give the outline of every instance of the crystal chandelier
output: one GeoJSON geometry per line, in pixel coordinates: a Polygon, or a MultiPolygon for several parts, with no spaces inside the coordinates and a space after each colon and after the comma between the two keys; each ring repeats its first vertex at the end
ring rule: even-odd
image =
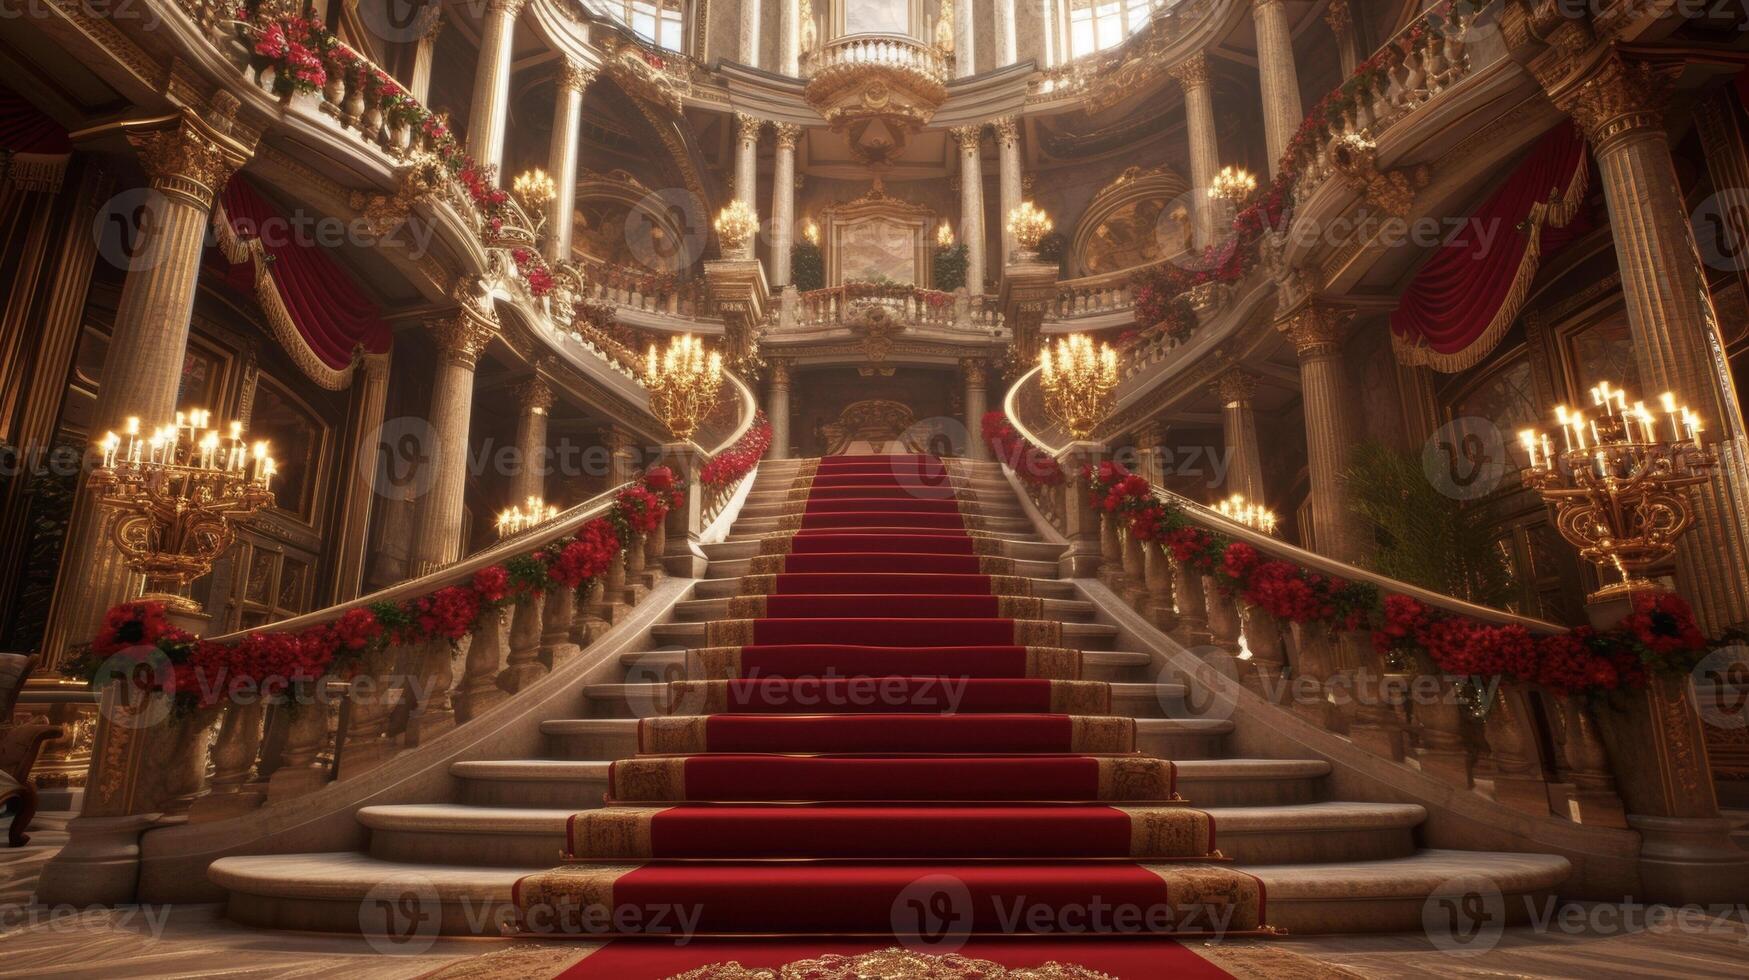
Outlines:
{"type": "Polygon", "coordinates": [[[1242,167],[1223,167],[1211,182],[1208,193],[1211,198],[1224,201],[1236,208],[1242,205],[1257,188],[1257,179],[1242,167]]]}
{"type": "Polygon", "coordinates": [[[1660,587],[1645,577],[1647,570],[1673,557],[1676,540],[1694,523],[1694,509],[1686,489],[1705,482],[1718,460],[1701,445],[1702,420],[1668,393],[1662,394],[1657,414],[1606,381],[1590,389],[1595,411],[1591,416],[1559,406],[1553,411],[1561,428],[1562,447],[1557,451],[1548,435],[1527,429],[1518,434],[1529,463],[1524,479],[1554,510],[1557,529],[1582,557],[1602,568],[1611,567],[1621,579],[1589,595],[1593,603],[1660,587]]]}
{"type": "Polygon", "coordinates": [[[737,258],[750,258],[752,239],[757,230],[758,222],[757,216],[749,204],[739,199],[734,199],[720,211],[713,224],[725,255],[737,258]]]}
{"type": "Polygon", "coordinates": [[[557,518],[560,512],[558,506],[547,504],[540,496],[529,496],[522,507],[512,507],[501,512],[497,518],[496,529],[501,538],[514,536],[557,518]]]}
{"type": "Polygon", "coordinates": [[[1029,252],[1035,251],[1041,239],[1053,229],[1053,223],[1048,214],[1029,201],[1024,201],[1008,212],[1006,228],[1022,251],[1029,252]]]}
{"type": "Polygon", "coordinates": [[[1085,440],[1109,412],[1118,377],[1116,352],[1107,344],[1095,345],[1092,339],[1082,334],[1073,334],[1058,340],[1054,357],[1048,343],[1040,351],[1040,380],[1047,414],[1068,429],[1076,440],[1085,440]]]}
{"type": "Polygon", "coordinates": [[[724,380],[721,353],[706,351],[701,341],[689,334],[671,338],[665,352],[659,353],[655,343],[649,346],[641,382],[649,392],[652,411],[665,425],[676,440],[686,441],[716,405],[724,380]]]}
{"type": "Polygon", "coordinates": [[[211,427],[210,411],[177,412],[174,422],[156,427],[145,437],[138,418],[127,418],[123,434],[108,432],[99,443],[102,464],[90,475],[90,487],[100,505],[114,513],[107,528],[126,565],[146,578],[144,598],[177,611],[196,614],[200,606],[187,595],[190,584],[210,571],[213,564],[234,542],[236,524],[275,502],[270,483],[277,469],[266,442],[245,443],[241,422],[231,422],[225,434],[211,427]]]}
{"type": "Polygon", "coordinates": [[[1236,493],[1212,505],[1215,511],[1228,519],[1267,534],[1274,534],[1279,523],[1275,514],[1264,506],[1247,500],[1242,494],[1236,493]]]}

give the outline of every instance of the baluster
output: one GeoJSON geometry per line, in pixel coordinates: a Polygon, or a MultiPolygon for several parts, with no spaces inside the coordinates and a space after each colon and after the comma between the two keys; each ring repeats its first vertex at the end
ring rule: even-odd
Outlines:
{"type": "Polygon", "coordinates": [[[604,584],[602,577],[598,576],[585,583],[579,591],[579,600],[576,604],[569,633],[569,640],[580,649],[586,647],[609,628],[610,624],[595,614],[603,602],[604,584]]]}
{"type": "Polygon", "coordinates": [[[542,610],[537,596],[522,596],[515,603],[511,619],[509,652],[505,667],[498,677],[498,686],[512,695],[547,674],[547,667],[539,661],[542,635],[542,610]]]}
{"type": "Polygon", "coordinates": [[[1230,655],[1237,655],[1241,649],[1240,637],[1243,629],[1238,600],[1226,590],[1219,587],[1205,590],[1206,605],[1210,643],[1220,651],[1230,655]]]}
{"type": "Polygon", "coordinates": [[[260,805],[262,798],[258,793],[243,793],[243,788],[250,781],[261,742],[264,703],[255,698],[247,703],[235,700],[226,706],[212,750],[212,774],[208,782],[209,794],[194,801],[190,809],[190,820],[194,822],[221,819],[248,811],[260,805]]]}
{"type": "Polygon", "coordinates": [[[623,620],[629,608],[626,603],[626,571],[623,550],[610,559],[605,580],[601,585],[596,601],[590,604],[591,614],[609,626],[616,625],[623,620]]]}
{"type": "Polygon", "coordinates": [[[267,781],[267,803],[275,803],[305,795],[318,789],[330,780],[330,772],[317,760],[329,737],[329,699],[324,693],[330,683],[343,692],[348,686],[343,682],[307,681],[295,686],[274,708],[276,714],[284,714],[285,736],[279,764],[267,781]]]}
{"type": "Polygon", "coordinates": [[[1499,682],[1483,721],[1483,733],[1494,768],[1491,797],[1497,802],[1517,810],[1535,815],[1546,815],[1549,811],[1549,796],[1525,691],[1518,685],[1499,682]]]}
{"type": "Polygon", "coordinates": [[[347,696],[347,729],[340,764],[340,779],[350,779],[377,766],[394,754],[397,746],[389,731],[396,694],[392,680],[393,670],[402,651],[401,647],[392,645],[365,655],[359,673],[352,679],[347,696]]]}
{"type": "Polygon", "coordinates": [[[627,581],[627,601],[634,606],[642,601],[652,584],[648,572],[647,535],[638,532],[625,550],[625,570],[627,581]]]}
{"type": "Polygon", "coordinates": [[[1404,739],[1405,727],[1400,712],[1401,693],[1399,682],[1404,678],[1388,671],[1383,658],[1372,645],[1370,633],[1363,629],[1341,632],[1339,641],[1342,649],[1357,668],[1349,674],[1352,705],[1349,733],[1351,741],[1377,755],[1399,762],[1405,757],[1404,739]]]}
{"type": "Polygon", "coordinates": [[[1186,648],[1210,643],[1211,636],[1208,631],[1207,602],[1202,572],[1190,563],[1174,560],[1173,568],[1174,598],[1178,618],[1175,636],[1186,648]]]}
{"type": "Polygon", "coordinates": [[[455,680],[453,659],[457,650],[448,640],[434,640],[421,649],[406,679],[413,688],[405,744],[410,747],[422,744],[453,728],[456,722],[452,692],[455,680]]]}
{"type": "Polygon", "coordinates": [[[1100,561],[1097,577],[1110,589],[1121,594],[1123,577],[1121,535],[1118,516],[1107,512],[1099,511],[1099,543],[1100,561]]]}
{"type": "Polygon", "coordinates": [[[1292,689],[1292,706],[1295,712],[1314,725],[1332,731],[1341,731],[1340,717],[1329,698],[1328,681],[1334,673],[1334,659],[1330,633],[1320,626],[1294,628],[1294,675],[1292,689]]]}
{"type": "Polygon", "coordinates": [[[554,669],[579,651],[580,647],[571,640],[577,597],[576,590],[559,586],[547,594],[542,618],[543,626],[540,658],[549,669],[554,669]]]}
{"type": "Polygon", "coordinates": [[[1575,820],[1587,825],[1626,828],[1625,807],[1617,791],[1608,756],[1589,709],[1584,702],[1569,694],[1555,694],[1546,699],[1557,755],[1557,778],[1574,786],[1570,807],[1575,820]]]}
{"type": "Polygon", "coordinates": [[[1457,698],[1455,679],[1442,674],[1423,651],[1415,651],[1408,654],[1417,690],[1424,691],[1411,700],[1409,712],[1414,754],[1422,771],[1465,789],[1470,785],[1469,758],[1462,732],[1462,711],[1457,698]]]}
{"type": "Polygon", "coordinates": [[[1119,530],[1122,571],[1121,593],[1126,603],[1139,612],[1145,609],[1148,594],[1145,579],[1144,560],[1142,556],[1143,544],[1124,528],[1119,530]]]}
{"type": "Polygon", "coordinates": [[[1244,684],[1273,703],[1279,703],[1284,686],[1282,682],[1286,668],[1285,641],[1278,621],[1271,615],[1253,603],[1245,602],[1242,609],[1245,645],[1250,654],[1251,671],[1241,671],[1241,679],[1244,684]]]}
{"type": "Polygon", "coordinates": [[[1177,615],[1173,600],[1172,565],[1171,556],[1164,545],[1157,542],[1148,542],[1143,550],[1144,562],[1144,574],[1147,596],[1144,614],[1155,627],[1163,632],[1171,633],[1177,623],[1177,615]]]}
{"type": "Polygon", "coordinates": [[[507,698],[507,693],[498,686],[498,677],[505,660],[505,617],[503,611],[495,609],[483,613],[479,624],[475,627],[464,663],[463,674],[455,704],[456,718],[463,723],[477,718],[507,698]]]}

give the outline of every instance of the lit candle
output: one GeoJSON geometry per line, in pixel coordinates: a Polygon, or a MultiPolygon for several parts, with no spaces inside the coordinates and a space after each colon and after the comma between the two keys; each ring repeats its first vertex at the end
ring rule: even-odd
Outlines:
{"type": "Polygon", "coordinates": [[[1537,456],[1537,443],[1535,434],[1529,429],[1521,431],[1519,435],[1521,444],[1526,451],[1528,459],[1528,466],[1532,469],[1538,469],[1537,456]]]}
{"type": "Polygon", "coordinates": [[[275,462],[270,458],[266,458],[263,463],[262,486],[264,490],[270,488],[271,480],[276,471],[275,462]]]}
{"type": "Polygon", "coordinates": [[[1541,442],[1544,461],[1546,466],[1553,468],[1553,458],[1552,440],[1545,433],[1541,438],[1541,442]]]}
{"type": "Polygon", "coordinates": [[[1673,393],[1667,391],[1660,395],[1661,407],[1670,421],[1673,441],[1680,441],[1681,435],[1678,421],[1677,408],[1673,393]]]}
{"type": "Polygon", "coordinates": [[[1558,405],[1555,409],[1557,420],[1563,433],[1564,443],[1564,449],[1569,451],[1573,448],[1571,434],[1569,429],[1570,419],[1568,411],[1565,405],[1558,405]]]}
{"type": "Polygon", "coordinates": [[[119,445],[119,437],[112,431],[106,433],[102,443],[103,466],[112,467],[115,462],[116,452],[119,445]]]}
{"type": "Polygon", "coordinates": [[[1585,425],[1585,420],[1582,412],[1574,412],[1570,417],[1570,424],[1574,438],[1569,445],[1569,449],[1576,448],[1582,452],[1587,448],[1585,437],[1586,432],[1585,425]]]}

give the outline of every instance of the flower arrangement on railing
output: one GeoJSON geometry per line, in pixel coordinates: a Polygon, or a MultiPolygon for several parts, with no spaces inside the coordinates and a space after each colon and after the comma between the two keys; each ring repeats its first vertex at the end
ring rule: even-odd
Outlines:
{"type": "Polygon", "coordinates": [[[266,59],[274,69],[273,90],[282,96],[297,92],[313,92],[322,88],[328,79],[322,55],[337,41],[317,20],[293,18],[288,20],[268,23],[261,28],[252,50],[256,56],[266,59]]]}
{"type": "Polygon", "coordinates": [[[525,247],[517,247],[512,250],[512,257],[516,266],[518,273],[524,281],[531,295],[537,298],[544,296],[551,292],[555,285],[555,278],[542,256],[532,249],[525,247]]]}
{"type": "Polygon", "coordinates": [[[1006,465],[1017,474],[1022,481],[1035,486],[1054,486],[1063,483],[1064,472],[1057,460],[1021,437],[1001,411],[986,412],[981,422],[981,434],[996,459],[1006,465]]]}
{"type": "Polygon", "coordinates": [[[763,411],[758,410],[751,427],[733,445],[712,457],[701,469],[699,478],[702,485],[717,490],[733,485],[751,471],[768,450],[772,440],[772,428],[763,411]]]}
{"type": "Polygon", "coordinates": [[[1482,682],[1497,678],[1540,684],[1564,693],[1593,695],[1644,686],[1652,672],[1687,673],[1714,645],[1697,627],[1687,603],[1674,593],[1642,593],[1634,596],[1633,614],[1607,632],[1586,628],[1540,636],[1517,624],[1492,624],[1437,609],[1407,595],[1382,595],[1376,587],[1314,572],[1286,559],[1270,558],[1254,546],[1203,527],[1188,512],[1156,496],[1147,480],[1110,461],[1084,471],[1097,510],[1119,517],[1133,539],[1160,543],[1174,558],[1211,577],[1226,594],[1237,595],[1278,620],[1333,631],[1370,630],[1375,649],[1392,662],[1422,650],[1443,673],[1482,682]]]}
{"type": "Polygon", "coordinates": [[[408,600],[378,602],[348,610],[335,621],[292,632],[261,629],[235,642],[203,641],[175,626],[161,602],[131,602],[110,609],[87,651],[65,667],[65,673],[97,684],[117,675],[129,677],[140,693],[159,691],[171,697],[177,710],[184,712],[215,707],[237,693],[268,699],[283,696],[289,688],[329,677],[348,679],[358,670],[365,655],[388,645],[417,645],[444,640],[455,644],[474,630],[486,613],[563,588],[579,591],[604,574],[625,546],[660,527],[669,510],[683,501],[684,487],[666,466],[647,469],[641,481],[621,490],[607,514],[584,523],[574,535],[477,571],[467,584],[448,586],[408,600]]]}
{"type": "Polygon", "coordinates": [[[818,288],[802,293],[803,300],[817,302],[837,295],[845,302],[861,299],[883,299],[915,302],[918,306],[938,310],[951,306],[954,301],[953,293],[937,289],[932,289],[886,279],[871,280],[850,280],[836,286],[818,288]]]}

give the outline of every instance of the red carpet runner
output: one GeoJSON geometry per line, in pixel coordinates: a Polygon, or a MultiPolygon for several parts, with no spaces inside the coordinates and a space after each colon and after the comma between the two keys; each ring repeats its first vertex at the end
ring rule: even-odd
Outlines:
{"type": "Polygon", "coordinates": [[[1109,685],[1081,680],[1081,654],[1062,647],[1062,623],[1006,554],[956,470],[931,457],[834,457],[803,467],[788,497],[797,506],[765,540],[725,617],[706,624],[706,647],[688,651],[685,680],[671,684],[669,714],[640,721],[639,755],[611,766],[607,806],[571,817],[566,865],[519,880],[514,895],[525,931],[577,935],[814,935],[922,937],[1030,933],[1200,935],[1257,931],[1265,923],[1262,883],[1218,860],[1213,819],[1177,799],[1172,763],[1136,754],[1134,720],[1109,716],[1109,685]]]}

